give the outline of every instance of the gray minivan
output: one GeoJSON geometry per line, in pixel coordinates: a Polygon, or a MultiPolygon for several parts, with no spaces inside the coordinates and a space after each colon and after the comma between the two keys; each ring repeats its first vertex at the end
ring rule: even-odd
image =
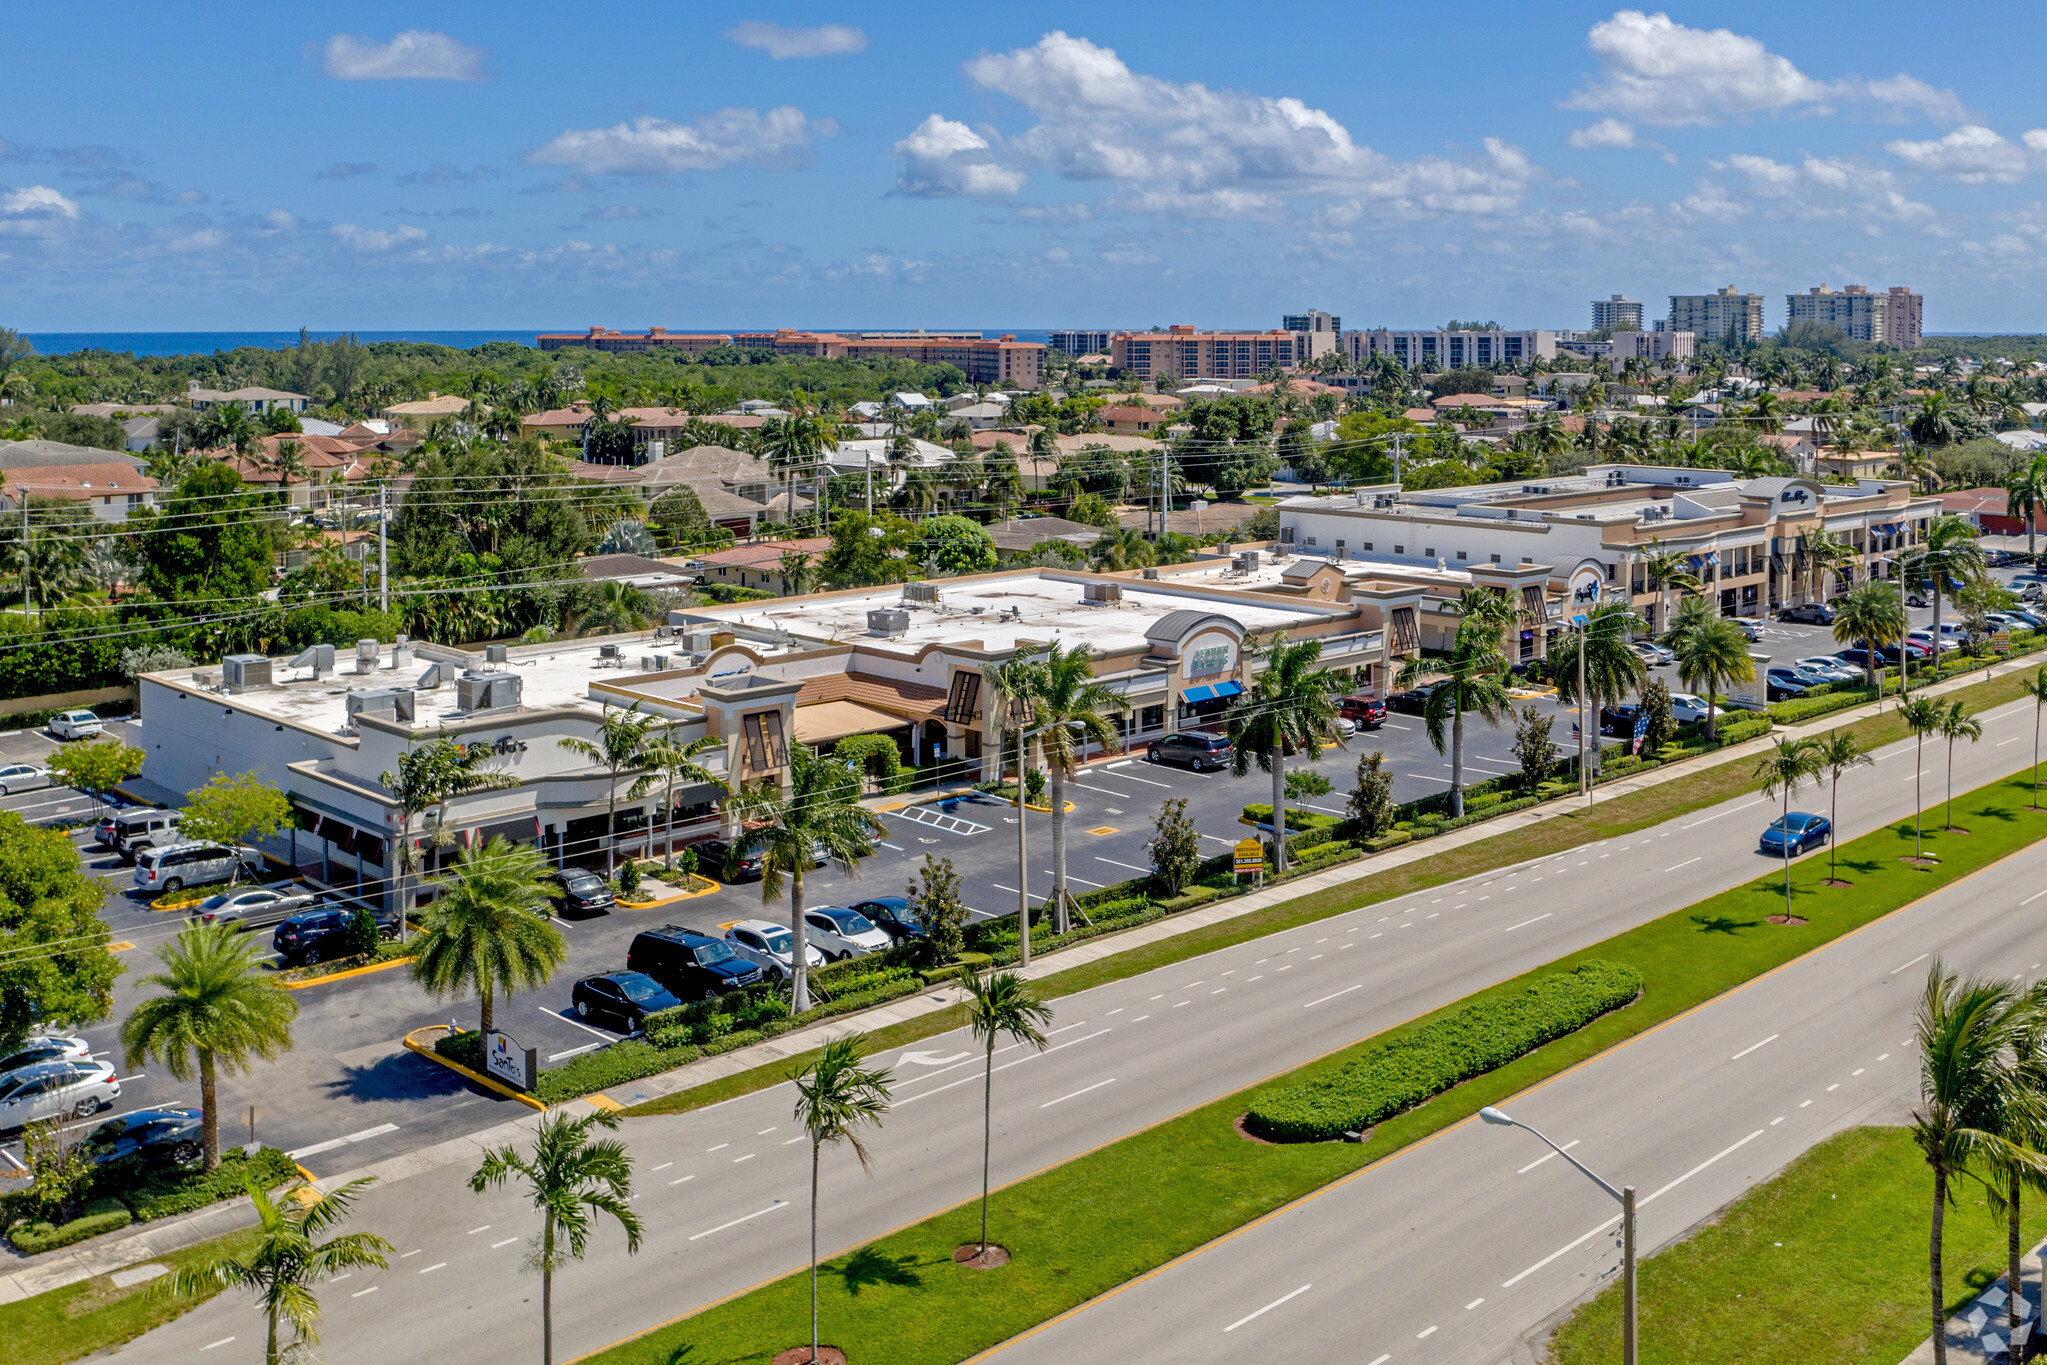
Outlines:
{"type": "Polygon", "coordinates": [[[243,871],[256,872],[263,866],[261,854],[253,848],[195,841],[144,850],[137,856],[134,886],[140,892],[169,893],[188,887],[212,884],[229,880],[243,871]]]}
{"type": "Polygon", "coordinates": [[[143,850],[183,841],[179,831],[182,821],[181,812],[156,808],[139,808],[115,812],[104,819],[94,832],[96,841],[118,853],[126,861],[131,861],[143,850]]]}

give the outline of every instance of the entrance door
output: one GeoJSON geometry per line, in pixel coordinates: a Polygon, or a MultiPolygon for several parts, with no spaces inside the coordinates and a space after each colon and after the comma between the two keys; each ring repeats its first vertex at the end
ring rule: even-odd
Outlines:
{"type": "Polygon", "coordinates": [[[569,820],[564,829],[562,857],[565,864],[601,862],[607,822],[604,814],[569,820]]]}

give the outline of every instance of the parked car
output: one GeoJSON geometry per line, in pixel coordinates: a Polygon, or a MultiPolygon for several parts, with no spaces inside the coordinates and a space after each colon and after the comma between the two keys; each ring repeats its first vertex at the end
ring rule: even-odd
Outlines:
{"type": "Polygon", "coordinates": [[[1819,655],[1794,661],[1794,666],[1803,672],[1809,672],[1821,681],[1832,683],[1858,683],[1867,681],[1862,670],[1845,662],[1838,655],[1819,655]]]}
{"type": "Polygon", "coordinates": [[[48,770],[33,764],[19,763],[0,766],[0,796],[51,787],[53,781],[48,770]]]}
{"type": "Polygon", "coordinates": [[[615,906],[615,896],[609,884],[601,877],[587,869],[569,868],[552,873],[553,889],[549,892],[558,913],[567,916],[593,915],[610,911],[615,906]]]}
{"type": "Polygon", "coordinates": [[[805,910],[804,917],[808,937],[832,960],[842,960],[883,950],[892,946],[893,939],[858,912],[846,907],[824,906],[805,910]]]}
{"type": "Polygon", "coordinates": [[[764,977],[763,969],[741,957],[725,942],[672,924],[636,934],[627,953],[626,970],[650,975],[673,996],[686,1001],[717,995],[757,983],[764,977]]]}
{"type": "Polygon", "coordinates": [[[1343,697],[1338,704],[1339,714],[1366,729],[1375,729],[1383,725],[1387,714],[1386,703],[1373,697],[1359,695],[1343,697]]]}
{"type": "Polygon", "coordinates": [[[1785,667],[1775,667],[1767,669],[1765,680],[1767,702],[1774,702],[1804,695],[1812,685],[1803,680],[1793,669],[1785,667]]]}
{"type": "Polygon", "coordinates": [[[1601,731],[1608,735],[1626,738],[1632,737],[1635,725],[1640,713],[1640,706],[1632,703],[1618,703],[1601,707],[1599,722],[1601,731]]]}
{"type": "MultiPolygon", "coordinates": [[[[283,920],[273,932],[272,946],[287,966],[305,965],[345,955],[351,926],[356,914],[354,907],[335,905],[302,911],[283,920]]],[[[395,941],[399,932],[397,916],[374,915],[378,940],[395,941]]]]}
{"type": "Polygon", "coordinates": [[[1431,683],[1387,695],[1386,706],[1389,711],[1420,715],[1425,711],[1429,698],[1443,684],[1431,683]]]}
{"type": "Polygon", "coordinates": [[[729,882],[757,880],[764,874],[765,855],[758,851],[739,856],[735,855],[735,843],[721,838],[714,838],[694,845],[698,858],[698,870],[729,882]]]}
{"type": "Polygon", "coordinates": [[[1226,736],[1197,731],[1177,733],[1150,743],[1145,750],[1148,760],[1155,763],[1164,762],[1183,764],[1198,772],[1222,769],[1230,764],[1233,746],[1226,736]]]}
{"type": "Polygon", "coordinates": [[[1746,639],[1751,643],[1759,642],[1764,638],[1763,629],[1761,623],[1750,618],[1736,617],[1734,620],[1746,639]]]}
{"type": "Polygon", "coordinates": [[[122,1091],[113,1066],[109,1062],[86,1059],[66,1059],[24,1068],[0,1083],[0,1132],[12,1132],[39,1120],[70,1120],[89,1117],[114,1104],[122,1091]]]}
{"type": "Polygon", "coordinates": [[[1778,617],[1779,621],[1822,625],[1832,625],[1835,618],[1835,610],[1829,605],[1817,602],[1798,604],[1780,610],[1778,617]]]}
{"type": "Polygon", "coordinates": [[[928,931],[917,915],[909,900],[903,897],[889,896],[854,903],[852,909],[864,916],[897,944],[928,936],[928,931]]]}
{"type": "Polygon", "coordinates": [[[315,896],[311,891],[288,882],[269,887],[258,887],[215,895],[188,911],[188,920],[197,925],[229,925],[244,930],[274,925],[314,904],[315,896]]]}
{"type": "Polygon", "coordinates": [[[57,712],[48,723],[48,732],[57,739],[68,741],[99,737],[104,731],[103,721],[89,708],[57,712]]]}
{"type": "Polygon", "coordinates": [[[96,841],[120,854],[123,860],[132,862],[141,851],[185,841],[181,833],[182,815],[179,811],[145,807],[114,812],[102,818],[95,830],[96,841]]]}
{"type": "MultiPolygon", "coordinates": [[[[1686,724],[1705,720],[1708,713],[1708,704],[1705,699],[1694,694],[1672,692],[1669,697],[1674,720],[1679,724],[1686,724]]],[[[1724,711],[1724,705],[1717,709],[1724,711]]]]}
{"type": "Polygon", "coordinates": [[[682,1002],[650,976],[635,971],[612,971],[577,980],[572,989],[572,1006],[579,1019],[611,1020],[626,1031],[635,1033],[643,1028],[647,1014],[678,1007],[682,1002]]]}
{"type": "Polygon", "coordinates": [[[81,1060],[90,1056],[91,1048],[84,1038],[65,1034],[29,1038],[12,1054],[0,1060],[0,1081],[21,1068],[59,1060],[74,1059],[81,1060]]]}
{"type": "Polygon", "coordinates": [[[168,893],[190,886],[201,886],[227,881],[243,872],[260,870],[263,865],[261,854],[253,848],[192,841],[144,850],[137,857],[133,884],[138,891],[168,893]]]}
{"type": "Polygon", "coordinates": [[[1992,549],[1984,552],[1983,560],[1987,567],[2006,567],[2019,562],[2019,557],[2008,551],[1997,549],[1992,549]]]}
{"type": "MultiPolygon", "coordinates": [[[[759,966],[770,980],[789,980],[794,974],[794,936],[788,926],[765,920],[749,919],[735,922],[726,928],[725,940],[739,956],[759,966]]],[[[805,946],[805,967],[809,969],[821,966],[828,960],[816,944],[807,942],[805,946]]]]}
{"type": "Polygon", "coordinates": [[[1358,723],[1352,719],[1339,714],[1333,718],[1331,727],[1337,736],[1344,739],[1352,738],[1358,731],[1358,723]]]}
{"type": "MultiPolygon", "coordinates": [[[[1936,637],[1930,629],[1921,628],[1909,631],[1907,637],[1909,641],[1923,646],[1930,651],[1936,648],[1936,637]]],[[[1942,652],[1960,649],[1960,640],[1944,626],[1942,634],[1938,639],[1937,648],[1942,652]]]]}
{"type": "Polygon", "coordinates": [[[81,1147],[94,1166],[133,1157],[147,1165],[192,1165],[203,1156],[203,1115],[199,1108],[162,1108],[132,1111],[101,1124],[84,1139],[81,1147]]]}
{"type": "Polygon", "coordinates": [[[1831,835],[1830,821],[1824,815],[1794,811],[1773,821],[1761,835],[1759,847],[1762,853],[1782,858],[1789,849],[1790,855],[1797,856],[1828,841],[1831,835]]]}
{"type": "Polygon", "coordinates": [[[1676,660],[1674,652],[1665,647],[1650,641],[1634,641],[1631,646],[1648,667],[1658,667],[1674,664],[1676,660]]]}

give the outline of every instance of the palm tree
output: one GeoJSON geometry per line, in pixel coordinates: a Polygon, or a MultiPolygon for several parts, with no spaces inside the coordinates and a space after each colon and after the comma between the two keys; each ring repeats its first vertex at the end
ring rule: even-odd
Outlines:
{"type": "Polygon", "coordinates": [[[1681,549],[1666,547],[1658,539],[1652,538],[1642,550],[1641,557],[1647,577],[1658,593],[1658,622],[1667,629],[1669,625],[1668,593],[1673,588],[1688,594],[1700,592],[1703,587],[1702,581],[1692,568],[1689,554],[1681,549]]]}
{"type": "Polygon", "coordinates": [[[297,1185],[283,1199],[274,1199],[254,1172],[244,1172],[244,1185],[259,1220],[254,1244],[244,1251],[181,1267],[151,1286],[152,1298],[180,1297],[231,1289],[247,1290],[256,1296],[267,1318],[266,1365],[278,1365],[288,1355],[295,1357],[318,1342],[321,1311],[313,1287],[328,1276],[365,1268],[385,1268],[392,1243],[372,1233],[348,1233],[321,1240],[319,1235],[348,1216],[355,1197],[374,1180],[361,1178],[317,1195],[311,1185],[297,1185]],[[294,1343],[281,1352],[278,1337],[281,1322],[292,1327],[294,1343]]]}
{"type": "Polygon", "coordinates": [[[1880,702],[1882,673],[1879,660],[1883,651],[1901,645],[1908,628],[1908,619],[1900,591],[1895,583],[1871,579],[1852,588],[1833,601],[1835,616],[1831,629],[1834,642],[1846,646],[1860,646],[1866,653],[1865,671],[1880,702]]]}
{"type": "Polygon", "coordinates": [[[1946,1341],[1943,1227],[1945,1209],[1953,1200],[1952,1184],[1960,1177],[1981,1175],[1986,1168],[2022,1166],[2036,1173],[2046,1165],[2038,1155],[2010,1141],[1999,1132],[2002,1104],[2012,1091],[2013,1056],[2026,1018],[2019,988],[2008,982],[1955,976],[1937,957],[1931,965],[1914,1026],[1921,1058],[1921,1098],[1911,1120],[1911,1132],[1934,1175],[1934,1194],[1929,1242],[1929,1290],[1935,1364],[1946,1365],[1946,1341]]]}
{"type": "MultiPolygon", "coordinates": [[[[1002,773],[1007,742],[1005,731],[1016,735],[1016,767],[1015,798],[1019,831],[1019,859],[1028,857],[1023,845],[1028,757],[1025,736],[1034,725],[1037,712],[1036,698],[1043,685],[1042,665],[1018,653],[1006,662],[984,668],[983,675],[995,699],[992,715],[997,753],[997,777],[1002,773]]],[[[1030,917],[1027,904],[1020,904],[1018,915],[1020,966],[1030,964],[1030,917]]]]}
{"type": "Polygon", "coordinates": [[[1717,734],[1717,694],[1725,682],[1748,682],[1754,679],[1754,664],[1748,652],[1748,640],[1732,620],[1719,615],[1705,598],[1693,596],[1682,601],[1675,621],[1660,639],[1676,656],[1680,679],[1689,687],[1704,692],[1708,702],[1707,733],[1710,738],[1717,734]]]}
{"type": "Polygon", "coordinates": [[[869,1168],[869,1155],[858,1133],[863,1125],[879,1126],[889,1107],[893,1077],[890,1069],[862,1067],[858,1039],[846,1036],[827,1043],[813,1061],[793,1078],[797,1094],[793,1116],[809,1136],[812,1147],[811,1200],[811,1290],[812,1348],[810,1362],[816,1362],[819,1342],[817,1278],[817,1216],[821,1149],[826,1144],[849,1143],[865,1170],[869,1168]]]}
{"type": "Polygon", "coordinates": [[[1913,441],[1921,446],[1943,447],[1954,444],[1960,437],[1960,429],[1955,420],[1952,401],[1946,393],[1936,391],[1925,395],[1919,410],[1910,421],[1908,431],[1913,441]]]}
{"type": "MultiPolygon", "coordinates": [[[[573,736],[558,737],[555,743],[609,770],[607,830],[612,840],[607,849],[607,866],[615,866],[617,860],[616,809],[619,795],[617,785],[622,772],[649,767],[648,748],[653,731],[662,723],[658,717],[640,713],[637,701],[620,711],[607,707],[593,741],[573,736]]],[[[633,782],[626,794],[628,800],[639,800],[660,781],[658,776],[647,772],[633,782]]]]}
{"type": "Polygon", "coordinates": [[[685,742],[676,738],[674,725],[668,731],[652,740],[645,748],[645,761],[662,775],[665,782],[663,806],[663,824],[666,835],[664,869],[672,873],[674,869],[674,791],[678,779],[715,787],[729,795],[729,789],[720,777],[697,762],[697,755],[722,747],[715,736],[707,735],[685,742]]]}
{"type": "Polygon", "coordinates": [[[1286,749],[1298,748],[1311,762],[1334,733],[1336,715],[1331,699],[1343,695],[1344,678],[1319,666],[1322,642],[1312,639],[1290,644],[1283,630],[1274,634],[1261,651],[1266,667],[1249,688],[1234,699],[1223,719],[1232,747],[1232,770],[1236,777],[1246,776],[1253,761],[1272,776],[1274,872],[1282,872],[1287,867],[1284,798],[1286,749]]]}
{"type": "Polygon", "coordinates": [[[1923,858],[1923,832],[1921,825],[1923,802],[1921,783],[1923,763],[1923,744],[1926,737],[1939,732],[1947,710],[1936,698],[1916,697],[1900,703],[1898,714],[1915,736],[1915,858],[1923,858]]]}
{"type": "Polygon", "coordinates": [[[1842,775],[1856,768],[1873,765],[1875,760],[1856,736],[1850,732],[1832,731],[1824,741],[1814,740],[1820,768],[1826,773],[1831,785],[1829,824],[1831,831],[1829,838],[1830,863],[1829,882],[1836,881],[1839,832],[1837,819],[1838,805],[1838,784],[1842,775]]]}
{"type": "Polygon", "coordinates": [[[1117,730],[1107,713],[1123,709],[1121,696],[1095,680],[1091,649],[1083,643],[1067,652],[1056,641],[1037,664],[1038,680],[1034,699],[1037,725],[1044,727],[1039,749],[1048,767],[1051,808],[1054,934],[1067,932],[1071,899],[1067,888],[1065,783],[1076,775],[1090,743],[1112,753],[1120,748],[1117,730]]]}
{"type": "Polygon", "coordinates": [[[473,990],[480,1002],[480,1033],[492,1032],[496,996],[543,985],[566,960],[567,946],[561,932],[546,919],[552,875],[545,857],[535,849],[494,838],[480,847],[464,850],[455,862],[453,876],[435,883],[442,893],[424,914],[411,971],[415,980],[436,1000],[473,990]]]}
{"type": "Polygon", "coordinates": [[[1036,997],[1030,984],[1013,971],[981,977],[970,974],[966,977],[968,1021],[974,1037],[984,1042],[986,1056],[984,1074],[984,1182],[980,1247],[984,1253],[988,1245],[988,1215],[992,1137],[992,1059],[1000,1036],[1043,1052],[1048,1040],[1041,1027],[1051,1021],[1052,1009],[1036,997]]]}
{"type": "Polygon", "coordinates": [[[542,1276],[543,1365],[552,1364],[552,1275],[570,1260],[581,1260],[587,1248],[595,1214],[610,1215],[626,1232],[628,1253],[638,1252],[644,1228],[640,1216],[630,1208],[632,1159],[624,1143],[614,1139],[589,1140],[591,1128],[617,1129],[620,1121],[613,1112],[596,1112],[577,1118],[561,1113],[548,1114],[540,1122],[531,1155],[507,1146],[488,1152],[469,1184],[478,1194],[518,1176],[543,1220],[528,1261],[542,1276]]]}
{"type": "Polygon", "coordinates": [[[508,774],[487,771],[480,766],[491,759],[490,751],[456,742],[444,732],[432,740],[401,753],[396,773],[385,771],[378,780],[398,807],[401,881],[398,898],[401,936],[407,935],[415,885],[419,872],[419,849],[412,835],[413,822],[429,809],[440,809],[435,835],[437,841],[452,841],[446,810],[453,798],[479,791],[516,787],[517,779],[508,774]]]}
{"type": "Polygon", "coordinates": [[[1983,732],[1982,724],[1962,701],[1956,698],[1943,707],[1938,730],[1947,743],[1946,804],[1945,828],[1949,832],[1955,832],[1952,822],[1952,763],[1955,742],[1959,739],[1966,739],[1973,743],[1981,740],[1983,732]]]}
{"type": "MultiPolygon", "coordinates": [[[[1983,1164],[2003,1181],[2001,1185],[1985,1180],[1985,1188],[1992,1211],[2004,1215],[2007,1231],[2007,1286],[2022,1286],[2021,1241],[2022,1193],[2028,1185],[2037,1191],[2047,1185],[2037,1163],[2047,1144],[2047,983],[2036,983],[2018,1006],[2019,1017],[2011,1051],[2011,1069],[2005,1094],[2000,1097],[1998,1133],[2033,1161],[2000,1160],[1994,1153],[1983,1164]]],[[[2016,1341],[2024,1293],[2009,1293],[2008,1298],[2007,1341],[2016,1341]]]]}
{"type": "Polygon", "coordinates": [[[1831,586],[1839,565],[1851,560],[1854,554],[1853,548],[1845,538],[1819,526],[1803,536],[1803,547],[1807,562],[1811,568],[1813,580],[1809,590],[1810,601],[1827,601],[1831,594],[1826,590],[1831,586]]]}
{"type": "MultiPolygon", "coordinates": [[[[1642,622],[1626,602],[1609,602],[1590,610],[1581,626],[1569,635],[1557,631],[1550,636],[1550,665],[1561,705],[1579,705],[1579,661],[1582,646],[1585,708],[1590,712],[1587,736],[1597,736],[1601,710],[1643,686],[1648,678],[1647,664],[1632,645],[1632,632],[1642,622]]],[[[1600,745],[1594,740],[1589,748],[1595,776],[1600,762],[1600,745]]]]}
{"type": "MultiPolygon", "coordinates": [[[[1789,820],[1791,797],[1797,789],[1810,781],[1816,781],[1824,764],[1822,748],[1815,740],[1780,738],[1771,749],[1756,758],[1752,771],[1766,799],[1783,794],[1783,829],[1785,912],[1787,919],[1792,913],[1790,869],[1791,847],[1789,820]]],[[[1830,832],[1830,846],[1834,841],[1830,832]]]]}
{"type": "Polygon", "coordinates": [[[121,1040],[128,1067],[138,1071],[147,1060],[159,1061],[177,1081],[188,1081],[196,1074],[200,1082],[205,1170],[215,1170],[220,1160],[217,1081],[220,1074],[234,1075],[248,1071],[256,1057],[270,1062],[292,1047],[292,1025],[300,1008],[291,994],[259,974],[258,941],[241,935],[231,926],[189,928],[157,951],[165,970],[142,977],[140,985],[162,987],[168,993],[141,1000],[122,1025],[121,1040]]]}
{"type": "MultiPolygon", "coordinates": [[[[1501,634],[1513,618],[1511,604],[1503,596],[1486,589],[1465,589],[1458,599],[1463,611],[1447,666],[1448,678],[1430,693],[1422,715],[1428,738],[1439,753],[1449,753],[1452,769],[1450,796],[1453,817],[1463,815],[1463,742],[1465,713],[1475,713],[1493,727],[1512,717],[1512,704],[1504,681],[1510,667],[1500,648],[1501,634]]],[[[1417,654],[1402,666],[1395,685],[1409,688],[1431,673],[1443,671],[1446,661],[1426,659],[1417,654]]]]}
{"type": "Polygon", "coordinates": [[[2037,538],[2036,517],[2043,506],[2047,506],[2047,457],[2037,456],[2025,469],[2012,475],[2006,482],[2008,515],[2024,519],[2027,531],[2027,555],[2035,555],[2037,538]]]}
{"type": "Polygon", "coordinates": [[[2036,718],[2034,744],[2033,771],[2034,794],[2033,809],[2040,809],[2039,789],[2040,785],[2040,738],[2042,710],[2047,707],[2047,666],[2043,666],[2033,676],[2020,678],[2021,689],[2036,702],[2036,718]]]}
{"type": "Polygon", "coordinates": [[[727,807],[742,824],[734,857],[763,853],[762,900],[767,904],[782,894],[784,876],[788,877],[793,971],[791,1015],[798,1015],[810,1008],[807,966],[807,934],[804,917],[804,877],[820,850],[852,875],[858,875],[858,861],[886,831],[875,816],[860,804],[860,772],[853,764],[834,758],[823,758],[800,742],[788,749],[788,795],[772,776],[746,785],[727,807]]]}
{"type": "MultiPolygon", "coordinates": [[[[1909,579],[1915,581],[1923,577],[1931,581],[1933,613],[1931,629],[1936,646],[1941,638],[1942,593],[1947,584],[1980,578],[1986,569],[1985,557],[1974,527],[1958,515],[1943,512],[1928,523],[1922,544],[1907,557],[1905,568],[1909,579]]],[[[1937,652],[1932,662],[1938,666],[1937,652]]]]}

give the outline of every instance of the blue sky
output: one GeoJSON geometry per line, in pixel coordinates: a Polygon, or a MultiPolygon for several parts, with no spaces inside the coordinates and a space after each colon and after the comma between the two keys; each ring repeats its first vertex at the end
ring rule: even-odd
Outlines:
{"type": "Polygon", "coordinates": [[[1648,300],[1730,284],[1764,293],[1773,328],[1789,289],[1908,284],[1926,294],[1928,330],[2045,330],[2047,119],[2037,67],[2047,15],[2037,6],[1772,5],[1451,7],[793,5],[772,7],[389,4],[72,4],[10,8],[0,32],[14,59],[0,125],[0,322],[25,330],[564,327],[1273,325],[1282,310],[1322,306],[1354,326],[1490,317],[1510,326],[1585,326],[1586,300],[1618,291],[1648,300]]]}

